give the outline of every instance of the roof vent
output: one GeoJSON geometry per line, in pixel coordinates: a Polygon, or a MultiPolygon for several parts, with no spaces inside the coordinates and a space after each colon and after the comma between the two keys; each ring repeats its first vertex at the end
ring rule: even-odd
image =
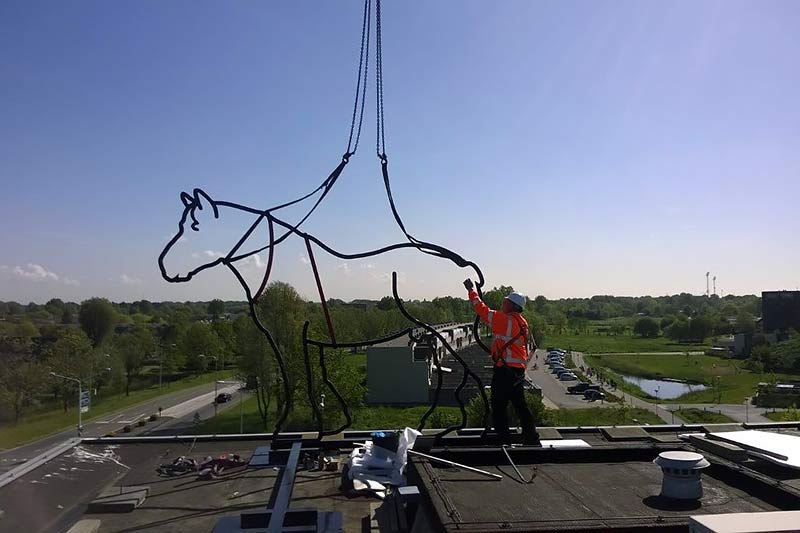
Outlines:
{"type": "Polygon", "coordinates": [[[708,467],[710,463],[699,453],[680,451],[661,452],[653,462],[661,467],[663,474],[661,496],[669,498],[685,500],[693,500],[700,499],[703,494],[700,474],[702,469],[708,467]]]}

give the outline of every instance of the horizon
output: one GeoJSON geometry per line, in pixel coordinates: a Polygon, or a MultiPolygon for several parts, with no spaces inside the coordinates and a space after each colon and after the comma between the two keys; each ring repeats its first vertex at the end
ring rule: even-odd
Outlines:
{"type": "MultiPolygon", "coordinates": [[[[410,234],[457,251],[482,267],[487,288],[509,284],[528,296],[554,300],[607,295],[705,293],[705,272],[717,276],[717,293],[743,295],[800,288],[800,248],[792,245],[800,231],[796,201],[800,188],[800,109],[797,105],[800,5],[777,0],[755,4],[745,2],[645,4],[635,2],[486,4],[477,2],[384,5],[383,36],[387,147],[394,199],[410,234]]],[[[75,6],[10,1],[0,4],[0,114],[0,179],[7,193],[0,197],[0,300],[43,303],[52,298],[78,302],[96,296],[115,301],[244,301],[244,294],[229,271],[206,271],[187,284],[169,284],[160,277],[156,258],[174,234],[182,208],[180,193],[202,186],[214,199],[250,203],[261,209],[294,199],[318,186],[338,163],[346,144],[358,64],[361,3],[307,5],[288,3],[219,5],[208,1],[118,5],[92,1],[75,6]]],[[[360,149],[327,199],[303,228],[339,249],[356,253],[403,240],[388,208],[375,151],[374,79],[370,79],[360,149]]],[[[391,294],[389,272],[397,271],[403,300],[463,295],[461,281],[471,273],[406,252],[351,263],[317,255],[327,298],[375,300],[391,294]]],[[[181,269],[225,255],[249,221],[242,216],[181,240],[169,258],[170,268],[181,269]]],[[[293,237],[278,248],[273,278],[291,283],[306,300],[319,301],[303,242],[293,237]]],[[[250,257],[242,268],[248,281],[260,279],[266,256],[250,257]]]]}

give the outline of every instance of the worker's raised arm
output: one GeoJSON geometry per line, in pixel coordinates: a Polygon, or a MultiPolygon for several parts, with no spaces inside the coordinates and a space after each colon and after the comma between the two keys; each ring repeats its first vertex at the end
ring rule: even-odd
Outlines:
{"type": "Polygon", "coordinates": [[[468,291],[468,299],[474,310],[481,320],[491,328],[494,333],[506,333],[505,329],[507,321],[506,315],[499,311],[492,310],[486,303],[481,300],[471,280],[467,279],[463,284],[468,291]],[[499,324],[502,321],[502,331],[495,331],[495,325],[499,324]]]}

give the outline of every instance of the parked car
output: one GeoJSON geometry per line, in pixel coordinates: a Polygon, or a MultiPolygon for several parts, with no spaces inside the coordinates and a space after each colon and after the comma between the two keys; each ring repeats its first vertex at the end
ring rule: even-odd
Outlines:
{"type": "Polygon", "coordinates": [[[557,363],[563,363],[563,358],[551,358],[547,360],[548,364],[557,363]]]}
{"type": "Polygon", "coordinates": [[[570,372],[566,372],[559,375],[559,380],[564,381],[574,381],[578,379],[576,375],[574,373],[570,372]]]}
{"type": "Polygon", "coordinates": [[[561,369],[558,369],[555,373],[557,377],[560,377],[562,374],[567,373],[573,373],[572,370],[565,368],[561,369]]]}
{"type": "Polygon", "coordinates": [[[221,393],[216,396],[215,402],[219,404],[228,402],[232,400],[232,395],[229,393],[221,393]]]}
{"type": "Polygon", "coordinates": [[[571,394],[583,394],[587,390],[593,389],[600,390],[600,386],[595,384],[591,384],[587,382],[582,382],[568,387],[568,392],[571,394]]]}
{"type": "Polygon", "coordinates": [[[559,370],[566,370],[563,366],[557,365],[559,366],[555,366],[551,367],[551,373],[556,374],[557,374],[559,370]]]}
{"type": "Polygon", "coordinates": [[[604,399],[606,394],[598,390],[594,389],[590,389],[584,392],[584,399],[585,399],[591,402],[604,399]]]}

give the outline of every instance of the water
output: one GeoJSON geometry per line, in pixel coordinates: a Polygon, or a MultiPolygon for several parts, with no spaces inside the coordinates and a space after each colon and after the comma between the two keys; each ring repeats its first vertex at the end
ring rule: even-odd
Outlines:
{"type": "Polygon", "coordinates": [[[646,393],[654,397],[661,399],[674,399],[690,392],[705,390],[707,387],[701,384],[693,384],[638,377],[634,376],[622,375],[624,381],[636,385],[646,393]]]}

